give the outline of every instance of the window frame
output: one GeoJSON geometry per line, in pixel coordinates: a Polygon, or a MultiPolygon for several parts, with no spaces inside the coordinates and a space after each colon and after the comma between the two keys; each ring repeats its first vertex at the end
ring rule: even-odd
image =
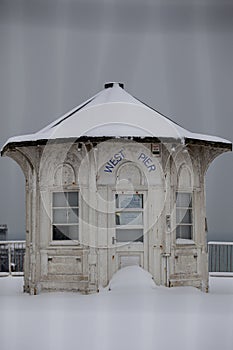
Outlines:
{"type": "Polygon", "coordinates": [[[184,190],[184,191],[177,190],[175,193],[175,208],[176,206],[175,215],[176,224],[175,227],[175,232],[176,242],[178,241],[176,240],[181,240],[186,241],[190,243],[194,243],[194,208],[193,204],[194,198],[193,191],[184,190]],[[191,206],[186,206],[182,205],[178,206],[177,203],[177,196],[181,194],[186,194],[190,195],[191,201],[190,199],[191,206]],[[181,227],[190,227],[190,238],[182,237],[181,233],[178,237],[177,230],[181,227]],[[183,222],[184,217],[185,219],[186,212],[187,214],[189,210],[190,211],[190,215],[191,221],[189,222],[183,222]],[[177,214],[181,212],[184,211],[185,213],[182,218],[178,223],[177,220],[177,214]]]}
{"type": "Polygon", "coordinates": [[[115,192],[114,195],[115,210],[114,215],[115,235],[115,242],[118,244],[125,244],[129,243],[138,244],[143,244],[144,242],[144,193],[139,192],[135,193],[127,193],[129,192],[123,193],[119,193],[115,192]],[[125,207],[121,208],[121,206],[117,207],[117,196],[121,196],[122,195],[129,196],[138,195],[142,196],[142,207],[138,208],[129,208],[125,207]],[[117,224],[116,221],[116,215],[123,213],[141,213],[142,221],[142,223],[133,225],[127,224],[117,224]],[[138,238],[142,238],[142,240],[136,241],[138,240],[132,241],[119,241],[117,238],[117,230],[141,230],[143,235],[138,238]]]}
{"type": "Polygon", "coordinates": [[[52,245],[63,244],[61,245],[79,244],[80,240],[80,193],[78,189],[67,190],[65,189],[63,190],[53,190],[51,193],[51,242],[50,242],[52,245]],[[74,227],[74,226],[78,227],[78,234],[76,239],[54,239],[54,234],[53,229],[54,231],[54,226],[65,226],[74,227]],[[54,210],[60,210],[65,208],[67,217],[68,219],[68,213],[70,209],[77,209],[78,211],[78,221],[73,223],[65,222],[67,223],[55,223],[54,220],[54,210]],[[67,193],[75,193],[77,194],[78,206],[67,206],[69,205],[63,206],[54,206],[54,194],[56,193],[61,193],[64,195],[67,193]]]}

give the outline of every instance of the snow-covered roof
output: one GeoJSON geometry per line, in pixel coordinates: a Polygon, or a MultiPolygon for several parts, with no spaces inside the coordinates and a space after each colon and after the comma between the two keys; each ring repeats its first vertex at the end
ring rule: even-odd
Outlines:
{"type": "Polygon", "coordinates": [[[10,138],[4,146],[2,151],[4,152],[5,147],[10,144],[37,142],[49,140],[89,137],[137,137],[144,138],[149,137],[161,139],[173,139],[181,141],[183,144],[187,140],[196,140],[214,143],[219,143],[231,146],[231,142],[227,140],[214,136],[193,133],[183,128],[157,111],[143,103],[125,91],[122,83],[107,83],[104,90],[98,93],[93,97],[81,104],[47,126],[34,134],[19,136],[10,138]]]}

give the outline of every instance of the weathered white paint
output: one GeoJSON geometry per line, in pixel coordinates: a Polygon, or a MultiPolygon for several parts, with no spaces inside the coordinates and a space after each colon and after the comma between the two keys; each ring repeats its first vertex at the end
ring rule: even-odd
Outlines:
{"type": "MultiPolygon", "coordinates": [[[[205,291],[208,287],[208,273],[205,222],[204,174],[209,162],[205,160],[206,146],[190,146],[185,154],[178,148],[178,154],[168,153],[169,145],[161,145],[160,157],[149,154],[157,170],[150,172],[137,154],[149,152],[150,144],[135,143],[131,140],[114,140],[103,142],[93,148],[84,145],[80,153],[77,144],[61,144],[41,146],[21,147],[20,150],[7,151],[8,155],[14,157],[23,168],[27,179],[26,193],[27,225],[25,272],[25,290],[33,294],[45,289],[52,290],[78,290],[85,293],[96,291],[102,286],[106,286],[114,273],[123,265],[135,261],[152,274],[156,283],[169,286],[193,285],[205,291]],[[80,241],[52,241],[51,208],[53,191],[68,191],[78,190],[80,194],[80,241]],[[115,222],[115,193],[141,193],[144,197],[144,242],[116,243],[115,238],[116,231],[115,222]],[[178,189],[193,192],[194,232],[193,241],[176,240],[175,229],[175,194],[178,189]],[[115,165],[111,173],[105,172],[106,163],[112,154],[119,154],[119,149],[124,149],[127,156],[115,165]],[[23,161],[30,156],[30,165],[23,161]]],[[[215,152],[208,147],[209,157],[213,157],[215,152]]]]}
{"type": "MultiPolygon", "coordinates": [[[[127,138],[114,138],[104,142],[96,138],[94,143],[87,140],[83,143],[59,139],[56,143],[49,141],[46,145],[33,143],[28,145],[20,144],[17,148],[17,142],[11,147],[5,147],[3,152],[12,158],[22,167],[26,180],[26,244],[25,267],[25,291],[35,294],[42,290],[74,290],[86,293],[95,292],[102,286],[106,286],[113,275],[120,267],[134,263],[138,264],[151,273],[156,283],[160,285],[171,286],[191,285],[208,291],[208,269],[205,224],[205,185],[204,176],[209,165],[216,156],[230,149],[223,146],[223,140],[219,141],[211,139],[211,143],[183,145],[175,136],[170,142],[156,144],[158,140],[148,142],[143,139],[136,142],[127,138]],[[142,194],[144,199],[143,226],[144,242],[116,243],[115,204],[115,196],[117,194],[142,194]],[[57,191],[79,191],[79,239],[75,241],[52,241],[52,194],[57,191]],[[176,191],[191,192],[193,196],[193,240],[176,240],[176,191]],[[154,155],[151,150],[160,150],[154,155]]],[[[149,109],[143,110],[142,104],[132,106],[121,104],[119,110],[114,103],[99,105],[95,120],[106,115],[106,108],[111,117],[120,111],[125,122],[130,108],[134,110],[141,122],[153,112],[149,109]]],[[[174,127],[169,124],[168,132],[163,121],[160,132],[169,134],[174,127]]],[[[56,123],[44,129],[45,133],[55,127],[56,123]]],[[[68,137],[68,133],[61,135],[62,127],[59,131],[60,136],[68,137]]],[[[69,121],[71,130],[73,117],[69,121]]],[[[93,112],[88,109],[86,113],[93,112]]]]}

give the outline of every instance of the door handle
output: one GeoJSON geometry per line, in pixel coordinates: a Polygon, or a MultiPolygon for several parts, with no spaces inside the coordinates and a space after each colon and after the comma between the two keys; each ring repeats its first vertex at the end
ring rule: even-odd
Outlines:
{"type": "Polygon", "coordinates": [[[116,242],[116,238],[114,237],[112,237],[112,244],[115,244],[116,242]]]}

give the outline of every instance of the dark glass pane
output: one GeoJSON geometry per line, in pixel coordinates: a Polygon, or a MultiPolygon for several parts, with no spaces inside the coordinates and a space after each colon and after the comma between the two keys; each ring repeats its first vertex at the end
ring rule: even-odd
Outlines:
{"type": "Polygon", "coordinates": [[[79,238],[79,226],[77,225],[72,225],[68,226],[68,235],[71,240],[78,240],[79,238]]]}
{"type": "Polygon", "coordinates": [[[116,223],[116,225],[120,225],[120,213],[116,213],[115,217],[116,223]]]}
{"type": "Polygon", "coordinates": [[[57,226],[53,225],[53,240],[70,240],[70,239],[68,235],[68,233],[67,226],[57,226]]]}
{"type": "Polygon", "coordinates": [[[70,207],[78,207],[78,192],[68,192],[67,194],[68,198],[68,202],[70,207]]]}
{"type": "Polygon", "coordinates": [[[141,229],[117,229],[116,232],[116,241],[119,242],[143,242],[143,230],[141,229]]]}
{"type": "Polygon", "coordinates": [[[57,224],[58,223],[67,223],[67,209],[59,209],[55,208],[57,209],[53,209],[53,223],[57,224]]]}
{"type": "Polygon", "coordinates": [[[177,209],[176,214],[176,222],[177,224],[182,223],[191,224],[192,222],[192,209],[177,209]]]}
{"type": "Polygon", "coordinates": [[[192,226],[190,225],[179,225],[181,226],[177,226],[176,231],[176,238],[188,239],[192,239],[192,226]]]}
{"type": "Polygon", "coordinates": [[[70,223],[78,223],[78,216],[79,210],[77,209],[68,209],[68,213],[67,211],[68,215],[67,222],[70,223]]]}
{"type": "Polygon", "coordinates": [[[143,208],[143,195],[141,194],[116,194],[116,207],[119,208],[143,208]]]}
{"type": "Polygon", "coordinates": [[[66,207],[68,206],[66,192],[54,192],[53,195],[53,207],[66,207]]]}
{"type": "Polygon", "coordinates": [[[57,226],[53,225],[53,240],[78,240],[79,236],[79,229],[78,225],[71,225],[63,226],[61,225],[57,226]]]}
{"type": "Polygon", "coordinates": [[[116,215],[116,225],[142,225],[143,223],[142,216],[142,212],[132,212],[126,211],[124,212],[117,212],[116,215]]]}
{"type": "Polygon", "coordinates": [[[191,193],[182,193],[180,192],[176,194],[176,203],[177,207],[191,208],[192,206],[192,197],[191,193]]]}

